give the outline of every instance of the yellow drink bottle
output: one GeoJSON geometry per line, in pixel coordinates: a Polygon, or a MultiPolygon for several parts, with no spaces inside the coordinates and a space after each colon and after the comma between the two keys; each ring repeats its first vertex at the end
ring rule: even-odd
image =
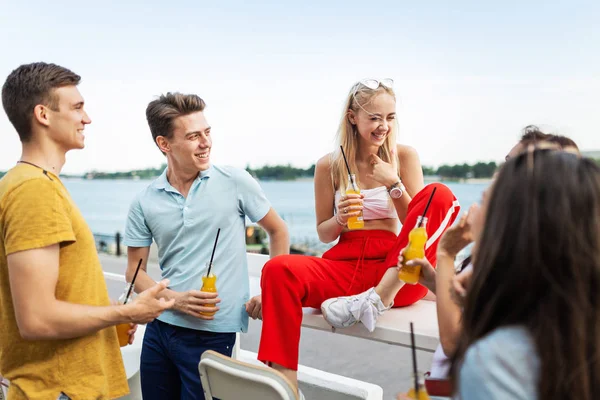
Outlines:
{"type": "MultiPolygon", "coordinates": [[[[202,279],[203,283],[201,291],[205,292],[216,293],[217,291],[216,283],[217,277],[215,274],[211,273],[207,276],[203,276],[202,279]]],[[[209,316],[213,316],[216,312],[201,312],[202,315],[209,316]]],[[[216,304],[204,304],[205,307],[216,307],[216,304]]]]}
{"type": "MultiPolygon", "coordinates": [[[[347,222],[347,226],[349,230],[355,230],[364,228],[364,223],[363,214],[361,210],[359,215],[350,217],[347,222]]],[[[346,190],[346,194],[360,194],[360,190],[356,182],[355,175],[351,173],[348,177],[348,186],[346,190]]]]}
{"type": "Polygon", "coordinates": [[[409,244],[403,254],[403,265],[398,274],[398,279],[407,283],[414,284],[418,283],[421,270],[421,266],[407,266],[406,263],[411,260],[425,257],[425,246],[428,239],[426,228],[427,218],[419,216],[415,228],[413,228],[409,234],[409,244]]]}
{"type": "Polygon", "coordinates": [[[426,388],[421,385],[419,387],[418,398],[416,395],[415,390],[414,388],[410,388],[406,395],[407,398],[418,400],[430,400],[430,398],[427,393],[426,388]]]}
{"type": "Polygon", "coordinates": [[[120,324],[116,326],[117,329],[117,333],[120,347],[128,346],[129,342],[129,336],[128,332],[131,328],[130,324],[128,323],[124,323],[126,324],[120,324]]]}
{"type": "MultiPolygon", "coordinates": [[[[418,388],[418,396],[417,394],[414,386],[409,389],[405,396],[408,398],[418,400],[430,400],[430,396],[429,398],[426,387],[424,385],[424,381],[420,372],[419,371],[417,380],[418,388]]],[[[413,377],[414,379],[414,374],[413,377]]]]}
{"type": "MultiPolygon", "coordinates": [[[[128,323],[123,323],[116,326],[119,343],[121,347],[127,346],[129,343],[129,336],[128,332],[131,328],[131,325],[128,323]]],[[[128,303],[132,297],[132,293],[127,298],[131,284],[132,283],[128,283],[125,288],[118,300],[118,304],[122,305],[128,303]]]]}

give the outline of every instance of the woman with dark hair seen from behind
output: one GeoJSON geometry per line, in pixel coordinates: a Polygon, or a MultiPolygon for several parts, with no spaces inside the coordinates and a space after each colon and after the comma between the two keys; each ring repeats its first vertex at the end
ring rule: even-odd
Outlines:
{"type": "Polygon", "coordinates": [[[473,275],[465,301],[462,338],[452,359],[452,377],[461,400],[480,399],[567,399],[590,400],[600,398],[600,295],[600,217],[600,167],[590,160],[562,151],[531,149],[507,161],[501,169],[493,185],[484,196],[480,211],[473,220],[473,230],[481,229],[481,235],[475,245],[473,275]]]}
{"type": "MultiPolygon", "coordinates": [[[[441,388],[443,383],[443,389],[430,394],[449,396],[451,392],[449,382],[444,382],[448,377],[450,366],[449,358],[453,355],[462,333],[462,300],[468,284],[472,273],[471,254],[471,249],[465,251],[464,247],[477,238],[471,231],[471,222],[480,210],[476,203],[469,208],[468,217],[464,215],[461,220],[442,235],[437,253],[437,266],[436,270],[427,259],[418,259],[409,261],[408,265],[421,265],[421,272],[420,283],[437,295],[436,302],[439,330],[440,344],[433,356],[431,368],[426,375],[426,386],[431,381],[435,381],[436,387],[441,388]],[[459,252],[466,256],[457,268],[455,262],[459,252]]],[[[571,148],[578,148],[574,141],[567,137],[543,133],[536,125],[529,125],[523,129],[519,142],[508,153],[506,160],[511,159],[531,147],[540,148],[550,148],[567,151],[571,148]]],[[[403,258],[401,251],[398,262],[398,268],[401,269],[403,258]]]]}

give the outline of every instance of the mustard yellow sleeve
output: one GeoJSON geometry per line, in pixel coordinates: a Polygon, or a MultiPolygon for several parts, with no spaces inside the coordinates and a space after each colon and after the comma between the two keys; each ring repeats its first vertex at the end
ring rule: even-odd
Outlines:
{"type": "Polygon", "coordinates": [[[70,212],[70,204],[59,191],[55,183],[45,178],[27,180],[14,189],[4,197],[4,201],[0,206],[0,212],[2,216],[2,233],[7,255],[21,251],[45,247],[55,244],[67,244],[75,241],[75,237],[69,216],[70,212]]]}

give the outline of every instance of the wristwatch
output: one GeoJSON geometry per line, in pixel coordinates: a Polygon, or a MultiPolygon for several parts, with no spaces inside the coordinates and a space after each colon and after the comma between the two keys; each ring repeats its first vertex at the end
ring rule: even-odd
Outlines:
{"type": "Polygon", "coordinates": [[[393,184],[388,188],[388,192],[391,198],[394,199],[398,199],[402,197],[403,193],[406,189],[401,180],[398,180],[397,182],[393,184]]]}

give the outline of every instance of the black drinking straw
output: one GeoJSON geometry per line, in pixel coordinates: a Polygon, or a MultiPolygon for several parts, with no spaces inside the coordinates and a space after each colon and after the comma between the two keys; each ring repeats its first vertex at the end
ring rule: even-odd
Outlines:
{"type": "Polygon", "coordinates": [[[214,256],[218,240],[220,232],[221,229],[219,228],[217,233],[213,249],[211,256],[207,273],[207,277],[209,277],[211,268],[212,266],[214,256]]]}
{"type": "Polygon", "coordinates": [[[414,335],[413,324],[411,321],[410,323],[411,344],[413,363],[414,380],[415,392],[415,398],[418,399],[419,397],[419,386],[418,381],[417,364],[416,355],[415,340],[414,335]]]}
{"type": "Polygon", "coordinates": [[[435,193],[437,189],[435,186],[430,196],[423,213],[422,216],[422,217],[417,227],[421,227],[423,220],[427,212],[435,193]]]}
{"type": "MultiPolygon", "coordinates": [[[[342,145],[340,145],[341,152],[343,156],[345,163],[345,164],[347,168],[348,174],[351,175],[351,173],[348,162],[344,151],[342,145]]],[[[353,181],[351,181],[352,186],[355,191],[356,191],[355,185],[353,181]]]]}
{"type": "Polygon", "coordinates": [[[131,283],[131,285],[128,290],[127,295],[124,301],[124,304],[126,304],[128,300],[132,290],[133,290],[135,281],[143,260],[141,257],[140,259],[132,280],[131,283]]]}

